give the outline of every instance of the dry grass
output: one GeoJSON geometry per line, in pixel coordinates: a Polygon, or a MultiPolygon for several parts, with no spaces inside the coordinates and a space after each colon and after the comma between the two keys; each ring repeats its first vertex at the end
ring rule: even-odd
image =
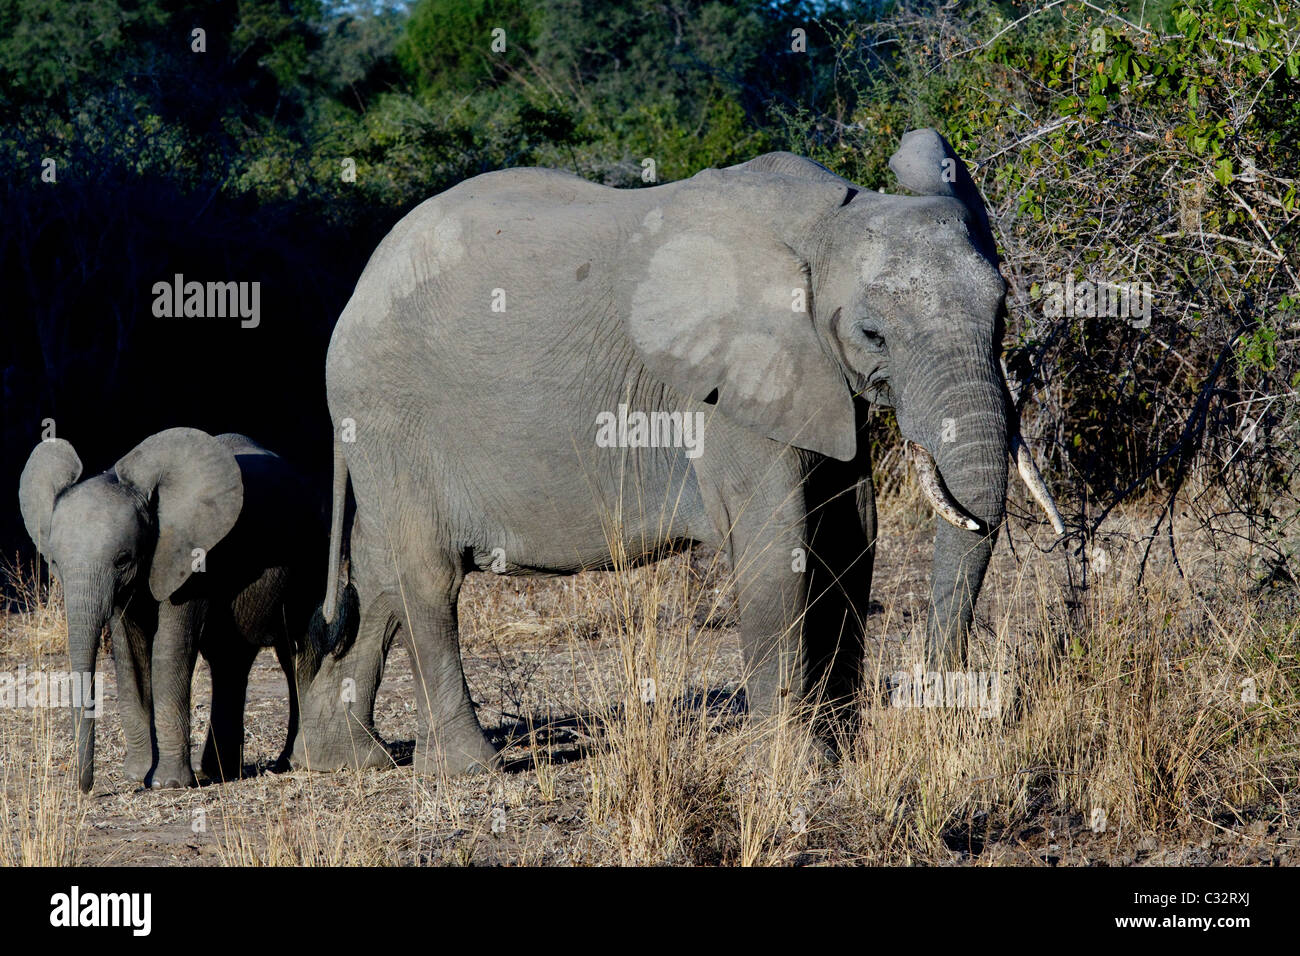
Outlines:
{"type": "MultiPolygon", "coordinates": [[[[451,780],[417,777],[405,759],[397,769],[326,775],[258,775],[227,785],[177,793],[134,793],[117,772],[114,703],[100,727],[101,755],[93,801],[77,800],[64,718],[49,711],[0,712],[1,807],[11,839],[0,843],[0,863],[161,861],[215,865],[478,864],[786,865],[815,863],[1300,863],[1297,707],[1300,667],[1295,593],[1251,587],[1251,554],[1180,540],[1181,578],[1168,558],[1154,556],[1138,588],[1139,545],[1127,543],[1123,516],[1106,542],[1107,568],[1084,590],[1065,586],[1066,554],[1041,554],[1023,526],[1001,541],[981,605],[970,666],[998,679],[999,707],[984,717],[975,707],[890,707],[889,681],[917,655],[924,612],[928,529],[909,529],[914,502],[889,499],[885,517],[860,735],[839,761],[828,760],[800,720],[753,727],[739,716],[740,663],[733,605],[717,560],[700,553],[561,580],[475,578],[463,597],[463,651],[481,718],[503,741],[506,772],[451,780]]],[[[6,615],[0,662],[40,667],[61,639],[58,606],[42,599],[6,615]]],[[[284,725],[271,662],[260,661],[249,703],[250,759],[274,756],[284,725]]],[[[399,743],[415,737],[409,665],[398,651],[377,708],[381,731],[399,743]]],[[[204,732],[205,707],[195,706],[195,738],[204,732]]],[[[201,668],[195,705],[207,702],[201,668]]],[[[1135,511],[1131,528],[1148,526],[1135,511]]]]}
{"type": "MultiPolygon", "coordinates": [[[[87,807],[75,784],[73,749],[67,714],[40,706],[11,711],[0,725],[0,866],[76,866],[82,863],[87,807]]],[[[5,569],[19,611],[5,615],[0,631],[0,646],[18,649],[28,673],[59,668],[58,659],[66,645],[66,628],[57,583],[51,588],[40,587],[34,574],[24,575],[14,564],[5,569]]]]}

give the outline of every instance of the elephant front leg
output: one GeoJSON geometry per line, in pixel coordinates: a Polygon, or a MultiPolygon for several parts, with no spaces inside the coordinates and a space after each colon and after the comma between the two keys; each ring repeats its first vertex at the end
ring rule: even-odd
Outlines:
{"type": "Polygon", "coordinates": [[[152,649],[153,720],[157,750],[157,761],[148,781],[152,788],[179,788],[193,786],[197,783],[191,764],[190,743],[190,712],[191,684],[197,656],[197,643],[206,611],[206,602],[194,601],[177,604],[165,601],[159,606],[158,623],[152,649]]]}
{"type": "Polygon", "coordinates": [[[728,548],[736,584],[748,708],[751,719],[761,720],[786,715],[804,698],[806,662],[802,640],[807,593],[807,545],[801,534],[802,518],[787,513],[788,495],[785,503],[767,510],[756,504],[738,520],[731,533],[728,548]]]}
{"type": "Polygon", "coordinates": [[[117,615],[111,624],[112,646],[116,675],[118,706],[126,743],[126,756],[122,770],[129,781],[142,784],[147,778],[156,758],[152,733],[152,694],[148,640],[146,633],[137,624],[117,615]]]}
{"type": "Polygon", "coordinates": [[[209,664],[212,680],[212,697],[209,726],[200,764],[201,773],[210,781],[236,780],[242,775],[243,763],[244,717],[249,672],[259,649],[246,641],[232,629],[230,633],[209,633],[205,638],[203,652],[209,664]]]}
{"type": "Polygon", "coordinates": [[[806,606],[810,562],[802,459],[791,449],[775,449],[773,443],[744,431],[721,429],[711,432],[707,451],[695,464],[701,495],[716,538],[730,559],[738,601],[746,696],[750,719],[760,721],[788,713],[804,696],[803,616],[806,606]],[[750,464],[743,470],[731,466],[739,460],[750,464]]]}
{"type": "MultiPolygon", "coordinates": [[[[788,715],[802,699],[804,658],[801,642],[801,623],[800,610],[804,601],[804,591],[799,581],[794,580],[789,560],[773,562],[774,566],[751,570],[744,585],[737,581],[742,647],[745,665],[745,685],[749,716],[756,720],[788,715]]],[[[739,560],[736,564],[743,565],[745,561],[743,551],[739,560]]],[[[781,548],[788,555],[794,548],[781,548]]]]}

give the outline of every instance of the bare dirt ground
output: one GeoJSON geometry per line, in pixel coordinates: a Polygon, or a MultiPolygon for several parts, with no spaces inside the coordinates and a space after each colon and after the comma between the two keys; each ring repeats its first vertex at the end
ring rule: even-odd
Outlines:
{"type": "MultiPolygon", "coordinates": [[[[411,668],[400,643],[390,658],[375,714],[379,731],[392,744],[397,766],[384,771],[270,774],[265,770],[285,742],[286,684],[270,649],[258,656],[247,695],[246,779],[184,791],[142,791],[122,777],[123,746],[111,662],[102,655],[109,703],[99,724],[94,792],[79,799],[72,784],[72,751],[65,713],[0,709],[0,816],[9,834],[0,862],[73,862],[87,865],[775,863],[784,864],[921,863],[944,865],[1291,865],[1300,862],[1300,817],[1297,813],[1296,646],[1294,595],[1244,599],[1229,579],[1224,555],[1180,553],[1186,580],[1136,590],[1126,547],[1115,544],[1110,604],[1084,597],[1074,609],[1062,584],[1065,555],[1039,552],[1051,539],[1017,530],[1001,538],[980,605],[972,661],[1023,684],[998,719],[911,712],[874,701],[865,709],[863,736],[845,759],[832,763],[795,740],[754,759],[740,715],[741,656],[726,574],[702,549],[646,568],[554,579],[471,576],[461,597],[462,652],[480,719],[503,748],[503,772],[448,781],[418,777],[410,766],[416,722],[411,668]],[[658,701],[638,711],[635,690],[646,671],[660,674],[658,701]],[[1236,700],[1238,686],[1259,680],[1254,710],[1236,700]],[[1247,658],[1248,631],[1275,657],[1247,658]]],[[[882,528],[868,637],[869,668],[881,682],[914,652],[926,609],[932,525],[905,508],[882,528]]],[[[64,666],[61,612],[7,614],[0,632],[0,671],[64,666]]],[[[195,761],[206,729],[209,677],[201,663],[193,686],[195,761]]]]}

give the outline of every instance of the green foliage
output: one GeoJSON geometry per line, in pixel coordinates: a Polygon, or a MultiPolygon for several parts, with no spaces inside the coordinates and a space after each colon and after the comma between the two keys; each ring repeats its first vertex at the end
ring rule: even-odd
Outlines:
{"type": "Polygon", "coordinates": [[[251,57],[274,78],[281,89],[292,89],[309,76],[308,61],[310,52],[319,43],[312,25],[320,20],[322,13],[318,0],[240,0],[239,19],[232,33],[232,44],[238,58],[251,57]]]}
{"type": "MultiPolygon", "coordinates": [[[[894,188],[886,161],[907,129],[934,125],[968,161],[990,208],[1009,284],[1007,362],[1014,375],[1034,380],[1025,427],[1051,447],[1051,466],[1105,500],[1139,480],[1172,481],[1182,465],[1187,422],[1201,421],[1186,452],[1210,457],[1237,446],[1243,418],[1260,423],[1259,452],[1275,461],[1242,479],[1272,490],[1293,480],[1294,468],[1275,466],[1300,431],[1295,401],[1270,400],[1300,386],[1295,340],[1300,262],[1300,16],[1293,5],[1264,0],[1159,0],[1107,14],[1096,4],[887,5],[871,0],[830,5],[812,0],[420,0],[383,6],[315,0],[0,0],[0,212],[15,229],[53,236],[62,214],[39,178],[42,159],[56,159],[61,183],[77,183],[104,201],[135,183],[225,230],[260,215],[307,244],[339,237],[358,247],[350,275],[364,263],[365,245],[418,201],[471,175],[504,166],[550,165],[614,185],[642,187],[643,161],[653,159],[661,183],[780,148],[806,155],[868,188],[894,188]],[[1104,317],[1047,319],[1043,288],[1068,277],[1151,282],[1156,302],[1149,327],[1104,317]],[[207,52],[191,52],[190,30],[207,30],[207,52]],[[490,49],[495,28],[505,29],[506,50],[490,49]],[[794,29],[805,31],[806,51],[792,50],[794,29]]],[[[60,292],[33,281],[16,311],[57,309],[60,292]]],[[[336,282],[340,268],[323,266],[303,284],[336,282]]],[[[154,260],[166,261],[166,231],[158,232],[154,260]]],[[[10,282],[28,281],[10,264],[10,282]]]]}
{"type": "Polygon", "coordinates": [[[540,8],[520,0],[418,0],[413,7],[396,51],[399,64],[419,93],[455,92],[462,96],[475,91],[482,85],[505,77],[512,66],[517,69],[527,56],[534,34],[540,8]],[[503,51],[493,51],[492,46],[495,30],[503,31],[503,51]]]}
{"type": "Polygon", "coordinates": [[[132,27],[156,24],[162,16],[161,10],[151,5],[109,4],[92,0],[0,0],[0,90],[6,101],[26,103],[65,99],[80,88],[82,83],[120,55],[132,27]]]}
{"type": "Polygon", "coordinates": [[[834,104],[821,112],[774,110],[794,147],[871,186],[889,185],[885,161],[902,131],[920,125],[937,126],[969,161],[993,214],[1009,283],[1010,369],[1037,382],[1038,429],[1056,437],[1056,468],[1080,477],[1104,501],[1145,476],[1164,451],[1183,449],[1153,474],[1157,481],[1177,481],[1186,455],[1222,456],[1242,467],[1241,422],[1259,420],[1253,452],[1291,459],[1286,468],[1263,468],[1249,479],[1261,494],[1281,493],[1295,479],[1293,412],[1277,391],[1296,372],[1294,297],[1299,293],[1300,237],[1295,228],[1296,169],[1300,169],[1300,84],[1291,66],[1300,46],[1300,12],[1272,2],[1197,1],[1163,5],[1143,28],[1085,5],[971,12],[929,11],[927,16],[843,23],[834,39],[840,54],[834,104]],[[1149,328],[1109,316],[1049,318],[1043,312],[1043,286],[1068,279],[1151,283],[1155,301],[1149,328]]]}

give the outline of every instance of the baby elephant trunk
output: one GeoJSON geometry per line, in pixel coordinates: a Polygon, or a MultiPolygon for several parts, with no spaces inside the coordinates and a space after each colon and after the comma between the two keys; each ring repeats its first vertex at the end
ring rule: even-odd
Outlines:
{"type": "Polygon", "coordinates": [[[70,672],[68,691],[76,751],[78,784],[81,792],[89,792],[93,783],[95,747],[95,725],[100,701],[95,697],[96,657],[101,634],[109,616],[109,601],[101,600],[83,584],[74,584],[67,591],[70,672]]]}

